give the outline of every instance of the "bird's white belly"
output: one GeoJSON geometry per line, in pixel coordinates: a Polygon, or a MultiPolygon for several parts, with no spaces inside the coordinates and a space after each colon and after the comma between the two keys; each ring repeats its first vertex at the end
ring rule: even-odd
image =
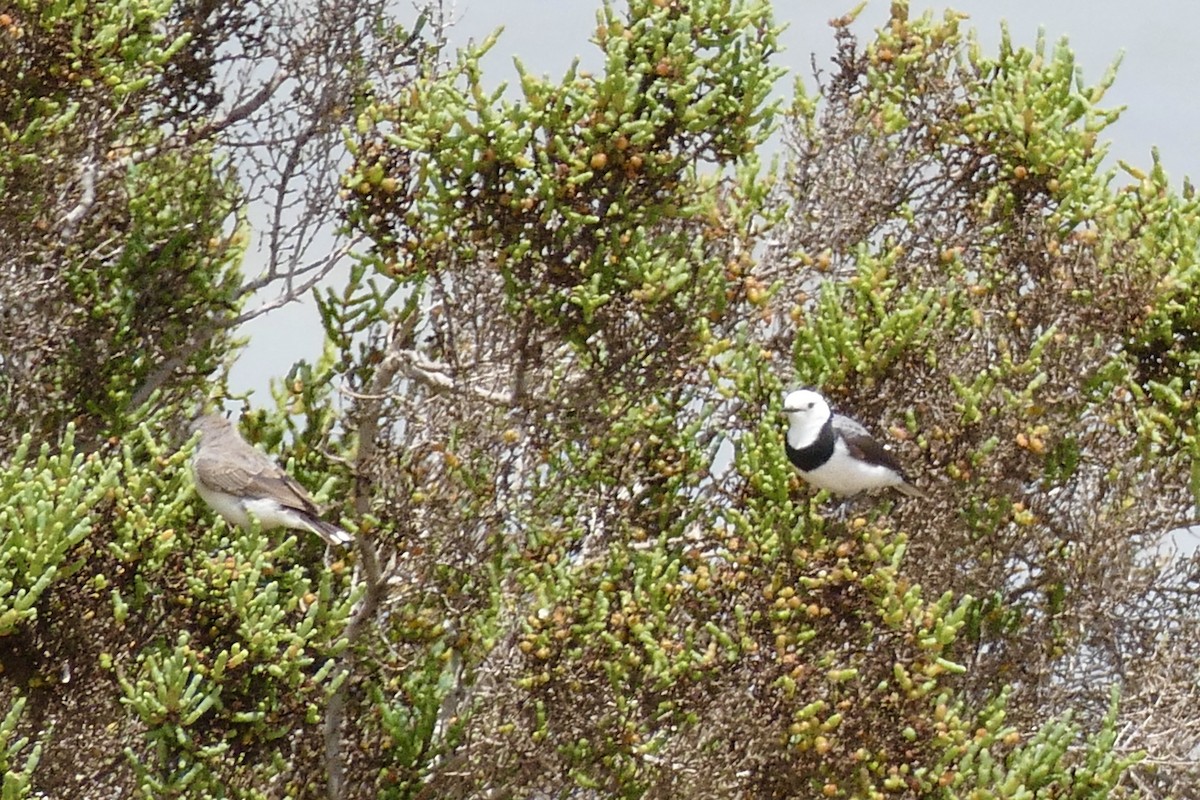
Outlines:
{"type": "Polygon", "coordinates": [[[800,473],[809,483],[818,488],[827,490],[837,494],[850,495],[901,484],[902,480],[895,472],[882,466],[870,464],[852,458],[841,441],[838,441],[829,460],[815,469],[800,473]]]}
{"type": "Polygon", "coordinates": [[[197,493],[213,510],[230,524],[235,526],[244,527],[249,526],[249,519],[239,499],[231,495],[211,489],[203,485],[200,480],[194,481],[197,493]]]}
{"type": "Polygon", "coordinates": [[[305,529],[309,527],[295,512],[282,508],[277,501],[270,499],[242,499],[226,493],[213,490],[196,481],[195,485],[198,493],[205,502],[230,525],[248,529],[251,525],[251,516],[259,521],[260,530],[282,527],[305,529]]]}

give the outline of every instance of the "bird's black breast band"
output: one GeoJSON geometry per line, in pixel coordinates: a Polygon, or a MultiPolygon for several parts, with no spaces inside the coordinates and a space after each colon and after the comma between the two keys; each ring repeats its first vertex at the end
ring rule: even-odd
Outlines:
{"type": "Polygon", "coordinates": [[[819,467],[830,459],[834,451],[835,441],[835,434],[832,423],[832,416],[824,425],[813,443],[803,448],[797,449],[792,447],[790,443],[785,440],[786,452],[792,464],[802,471],[808,472],[819,467]]]}

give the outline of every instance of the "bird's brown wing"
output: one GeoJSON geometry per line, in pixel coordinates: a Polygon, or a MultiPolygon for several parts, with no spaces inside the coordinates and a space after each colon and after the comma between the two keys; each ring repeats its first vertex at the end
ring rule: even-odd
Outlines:
{"type": "Polygon", "coordinates": [[[848,450],[852,457],[861,461],[890,469],[903,477],[904,473],[902,466],[891,453],[868,433],[866,429],[853,420],[839,415],[834,417],[834,425],[846,444],[848,450]]]}
{"type": "Polygon", "coordinates": [[[314,501],[305,489],[276,464],[258,450],[239,440],[235,446],[228,445],[219,460],[212,457],[198,456],[193,464],[197,478],[210,488],[241,498],[268,498],[276,500],[282,506],[315,515],[319,513],[314,501]]]}

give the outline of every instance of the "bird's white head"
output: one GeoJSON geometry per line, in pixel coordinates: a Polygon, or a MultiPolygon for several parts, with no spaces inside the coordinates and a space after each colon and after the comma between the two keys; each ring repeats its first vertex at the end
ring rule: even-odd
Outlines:
{"type": "Polygon", "coordinates": [[[830,407],[825,399],[815,391],[804,389],[790,391],[784,398],[783,412],[789,419],[788,439],[792,446],[799,448],[807,445],[815,441],[821,430],[832,414],[830,407]]]}

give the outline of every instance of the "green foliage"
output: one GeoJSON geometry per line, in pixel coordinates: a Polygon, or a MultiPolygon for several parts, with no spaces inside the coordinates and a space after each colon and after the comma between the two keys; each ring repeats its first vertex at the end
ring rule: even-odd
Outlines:
{"type": "Polygon", "coordinates": [[[359,141],[350,140],[358,161],[344,180],[344,196],[359,195],[349,218],[372,237],[383,272],[399,277],[461,272],[479,261],[489,263],[503,281],[505,306],[512,314],[532,310],[540,321],[559,327],[578,342],[604,327],[605,309],[622,297],[636,314],[665,316],[687,325],[685,312],[695,315],[724,304],[723,262],[705,253],[706,241],[723,233],[714,226],[702,231],[687,223],[713,213],[715,182],[698,178],[698,164],[754,163],[754,149],[770,134],[775,107],[765,101],[779,71],[770,65],[776,34],[767,6],[694,3],[685,9],[639,0],[624,15],[607,6],[599,16],[595,41],[605,54],[605,74],[596,77],[573,68],[558,82],[521,72],[521,101],[512,103],[482,86],[479,62],[494,40],[461,54],[453,71],[429,79],[395,103],[368,105],[358,118],[359,141]]]}
{"type": "MultiPolygon", "coordinates": [[[[0,211],[4,260],[25,265],[0,293],[4,306],[27,308],[37,320],[13,317],[0,326],[0,347],[21,369],[0,374],[5,399],[0,410],[16,429],[33,431],[47,442],[71,420],[88,441],[100,431],[123,432],[125,421],[164,379],[158,373],[171,358],[197,368],[210,363],[229,345],[212,319],[229,315],[240,278],[237,271],[246,237],[244,230],[228,235],[240,190],[233,175],[224,174],[205,133],[196,135],[185,150],[181,121],[167,119],[167,69],[189,43],[189,35],[171,36],[165,23],[174,3],[162,0],[95,3],[16,3],[3,15],[7,23],[0,33],[0,71],[5,89],[0,100],[0,211]]],[[[200,384],[194,379],[167,387],[162,399],[180,402],[200,384]]],[[[16,437],[0,435],[0,452],[11,453],[16,437]]]]}
{"type": "Polygon", "coordinates": [[[404,798],[420,791],[428,762],[453,753],[461,738],[462,720],[446,715],[447,703],[459,689],[461,663],[457,654],[436,640],[427,645],[425,656],[389,685],[374,684],[370,687],[372,707],[379,709],[383,751],[387,765],[380,771],[380,798],[404,798]]]}
{"type": "MultiPolygon", "coordinates": [[[[1137,756],[1118,757],[1113,753],[1118,715],[1117,693],[1114,687],[1108,712],[1096,732],[1087,736],[1083,746],[1088,756],[1080,764],[1070,755],[1072,748],[1078,746],[1081,730],[1066,719],[1047,723],[1026,739],[1016,728],[1004,724],[1005,715],[1002,707],[1008,696],[1007,692],[979,716],[980,727],[967,739],[962,734],[931,773],[948,798],[1042,798],[1066,796],[1081,798],[1106,798],[1118,791],[1125,771],[1139,760],[1137,756]],[[1069,791],[1064,784],[1064,775],[1070,775],[1073,786],[1069,791]]],[[[956,717],[956,712],[941,703],[936,711],[940,726],[956,717]]]]}
{"type": "Polygon", "coordinates": [[[6,498],[0,510],[0,637],[10,635],[19,625],[37,617],[37,607],[43,595],[55,580],[79,569],[83,563],[70,560],[79,546],[92,532],[93,524],[88,511],[98,506],[114,492],[118,481],[117,467],[92,455],[75,452],[74,429],[68,429],[58,453],[43,445],[36,457],[31,457],[32,437],[26,433],[11,461],[0,474],[0,497],[6,498]]]}
{"type": "MultiPolygon", "coordinates": [[[[1158,160],[1149,173],[1122,164],[1133,183],[1115,188],[1116,171],[1103,168],[1099,135],[1118,113],[1099,106],[1115,72],[1086,85],[1065,43],[1017,48],[1006,34],[995,57],[960,35],[958,16],[909,18],[905,4],[893,4],[891,19],[859,60],[847,33],[820,117],[813,102],[797,101],[794,207],[779,248],[804,267],[773,288],[777,309],[799,323],[791,355],[799,378],[823,385],[842,409],[875,423],[935,485],[939,501],[898,516],[911,535],[906,572],[929,588],[979,597],[964,633],[979,655],[960,679],[968,694],[1010,683],[1019,688],[1007,710],[1024,726],[1043,725],[1045,708],[1088,709],[1086,726],[1112,732],[1096,694],[1097,683],[1140,684],[1152,698],[1157,679],[1134,677],[1122,666],[1130,652],[1115,639],[1150,641],[1177,625],[1147,610],[1174,591],[1159,585],[1173,568],[1144,563],[1166,531],[1190,524],[1184,509],[1193,503],[1195,374],[1185,295],[1194,295],[1194,250],[1200,215],[1190,192],[1174,193],[1158,160]],[[1077,666],[1104,662],[1101,679],[1077,666]],[[1035,693],[1043,704],[1022,704],[1022,691],[1035,693]],[[871,199],[856,198],[857,188],[870,187],[871,199]]],[[[1058,785],[1057,735],[1079,742],[1079,730],[1052,724],[1045,730],[1044,768],[1001,779],[990,761],[971,766],[992,788],[970,784],[978,797],[1058,785]]],[[[1112,736],[1091,737],[1092,759],[1112,757],[1112,736]]],[[[1110,787],[1131,761],[1117,759],[1099,784],[1110,787]]],[[[1150,670],[1165,668],[1155,655],[1135,647],[1150,670]]]]}
{"type": "MultiPolygon", "coordinates": [[[[462,528],[491,524],[487,547],[439,590],[491,581],[493,597],[519,621],[515,651],[467,653],[466,664],[512,677],[473,710],[457,755],[472,791],[499,784],[558,794],[564,785],[524,773],[522,763],[553,763],[575,786],[625,798],[652,795],[694,773],[709,776],[713,794],[868,796],[970,789],[986,794],[1073,783],[1065,742],[1108,764],[1095,784],[1111,788],[1130,762],[1113,758],[1113,744],[1033,710],[1037,743],[1016,749],[1008,731],[988,739],[1007,708],[1000,665],[1034,639],[1060,655],[1079,645],[1060,624],[1078,588],[1063,574],[1074,552],[1061,544],[1040,550],[1055,569],[1038,594],[1014,601],[997,588],[1024,532],[1040,524],[1031,499],[998,490],[1002,470],[1034,485],[1081,481],[1081,438],[1048,441],[1048,406],[1084,346],[1090,374],[1114,375],[1113,354],[1095,333],[1126,331],[1133,312],[1111,269],[1054,284],[1031,239],[1079,248],[1080,217],[1111,205],[1082,202],[1105,194],[1094,135],[1115,116],[1096,107],[1104,90],[1079,87],[1065,47],[1049,58],[1005,44],[992,62],[962,44],[957,18],[908,20],[903,4],[861,60],[846,39],[844,69],[827,93],[849,122],[823,125],[813,101],[796,102],[797,160],[776,196],[745,152],[765,135],[775,112],[758,92],[771,70],[710,59],[709,36],[725,53],[768,55],[770,24],[761,8],[695,3],[632,4],[625,19],[603,10],[595,41],[607,58],[602,77],[570,71],[560,83],[522,74],[520,102],[483,87],[477,62],[489,43],[397,98],[367,103],[349,140],[358,160],[343,182],[351,223],[370,236],[375,250],[353,273],[350,291],[324,294],[322,314],[343,353],[350,384],[372,398],[399,373],[409,396],[379,403],[387,423],[429,448],[377,473],[380,515],[443,547],[462,528]],[[795,496],[798,483],[783,454],[775,408],[791,358],[799,379],[851,396],[908,398],[890,428],[971,495],[917,520],[903,506],[840,523],[795,496]],[[948,580],[954,561],[928,555],[937,541],[962,541],[971,580],[948,580]],[[1089,341],[1080,321],[1104,295],[1114,307],[1089,341]],[[764,224],[779,224],[765,265],[750,258],[764,224]],[[402,295],[387,334],[362,325],[402,295]],[[820,181],[849,168],[863,191],[820,181]],[[721,755],[728,742],[748,742],[746,761],[721,755]],[[709,179],[695,165],[701,157],[729,171],[709,179]],[[1008,759],[1006,771],[976,768],[978,760],[1008,759]],[[911,388],[897,384],[902,372],[918,374],[911,388]],[[967,656],[994,647],[994,662],[967,656]],[[684,106],[706,119],[694,128],[684,106]],[[445,405],[438,389],[460,391],[445,405]]],[[[464,785],[435,770],[428,777],[445,792],[464,785]]],[[[1055,395],[1057,422],[1080,410],[1055,395]]],[[[1122,500],[1109,499],[1096,512],[1120,514],[1122,500]]],[[[413,771],[408,745],[400,773],[413,771]]]]}
{"type": "MultiPolygon", "coordinates": [[[[355,160],[342,179],[346,225],[370,240],[341,283],[316,293],[328,341],[320,357],[277,376],[273,406],[243,413],[240,427],[361,537],[355,551],[325,553],[308,533],[230,529],[193,494],[183,427],[203,372],[183,375],[155,410],[117,416],[158,358],[177,349],[203,367],[227,356],[230,340],[188,322],[228,318],[247,229],[231,231],[238,175],[223,175],[210,147],[160,152],[167,128],[130,122],[104,134],[115,159],[142,154],[105,192],[122,200],[40,255],[63,256],[60,302],[82,321],[76,361],[50,366],[51,410],[0,473],[0,661],[11,710],[0,725],[5,798],[72,787],[74,752],[102,753],[125,795],[195,797],[435,796],[1125,798],[1141,755],[1119,729],[1161,748],[1163,691],[1191,692],[1194,576],[1171,583],[1144,559],[1196,498],[1196,243],[1200,220],[1193,196],[1173,193],[1160,164],[1118,189],[1097,141],[1116,113],[1099,107],[1113,74],[1085,85],[1065,44],[1017,47],[1006,34],[995,57],[962,34],[958,14],[910,19],[904,2],[865,48],[838,22],[839,55],[817,94],[798,93],[785,121],[790,144],[780,175],[760,169],[758,151],[780,116],[770,97],[777,30],[767,5],[733,0],[637,0],[597,13],[601,75],[572,68],[560,81],[521,72],[518,100],[487,84],[479,63],[491,40],[444,67],[418,57],[419,78],[338,99],[358,114],[345,140],[355,160]],[[840,509],[804,488],[785,456],[778,402],[787,385],[813,383],[893,446],[931,500],[880,497],[840,509]],[[32,456],[54,417],[117,421],[84,450],[70,432],[32,456]]],[[[47,152],[78,161],[82,72],[96,110],[145,98],[179,46],[156,32],[169,5],[23,4],[13,16],[81,63],[18,86],[30,105],[0,112],[14,145],[0,179],[28,181],[47,152]]],[[[41,195],[22,212],[32,228],[52,199],[41,195]]],[[[5,69],[31,52],[0,49],[5,69]]]]}
{"type": "Polygon", "coordinates": [[[854,376],[884,373],[909,353],[917,351],[930,339],[965,322],[962,312],[963,303],[957,292],[943,293],[932,287],[906,287],[888,273],[898,254],[885,252],[876,257],[864,246],[855,259],[857,274],[844,283],[829,282],[822,285],[815,313],[821,324],[805,324],[796,333],[793,358],[795,363],[804,365],[803,381],[816,385],[846,385],[854,376]]]}
{"type": "MultiPolygon", "coordinates": [[[[156,573],[166,568],[179,549],[192,546],[193,542],[179,523],[198,516],[192,510],[199,505],[190,482],[182,479],[192,453],[160,440],[150,428],[161,425],[161,418],[152,418],[131,431],[122,441],[119,461],[120,479],[113,488],[114,511],[111,524],[111,537],[104,549],[117,563],[136,569],[136,574],[156,573]]],[[[140,580],[137,584],[137,594],[144,595],[148,587],[140,580]]],[[[124,601],[117,600],[118,605],[125,606],[124,601]]]]}
{"type": "Polygon", "coordinates": [[[4,800],[21,800],[30,796],[33,783],[33,776],[41,756],[41,744],[35,744],[23,758],[19,758],[21,751],[29,747],[29,738],[18,736],[18,725],[26,705],[26,698],[16,697],[12,701],[6,714],[0,724],[0,773],[4,774],[0,788],[0,797],[4,800]]]}
{"type": "MultiPolygon", "coordinates": [[[[141,676],[134,682],[119,677],[125,701],[147,728],[146,740],[154,749],[154,762],[151,767],[143,763],[132,753],[128,753],[138,774],[139,790],[145,796],[178,795],[190,790],[208,793],[219,787],[206,763],[214,760],[228,749],[228,743],[218,742],[208,745],[199,742],[192,729],[218,701],[221,692],[206,682],[199,668],[198,653],[189,648],[187,636],[183,635],[171,653],[162,655],[151,653],[143,659],[141,676]]],[[[222,672],[226,662],[222,660],[215,666],[222,672]]]]}
{"type": "Polygon", "coordinates": [[[343,591],[330,571],[312,578],[304,567],[285,562],[296,541],[290,538],[271,549],[264,538],[249,532],[213,551],[199,555],[186,567],[187,592],[172,600],[187,611],[193,632],[181,631],[175,644],[151,643],[137,657],[137,677],[127,677],[118,665],[117,677],[126,703],[146,727],[147,755],[132,747],[127,752],[139,776],[141,791],[150,796],[202,787],[212,791],[223,785],[219,758],[235,741],[272,742],[284,736],[299,719],[310,723],[340,679],[334,659],[341,649],[340,637],[357,594],[343,591]]]}

